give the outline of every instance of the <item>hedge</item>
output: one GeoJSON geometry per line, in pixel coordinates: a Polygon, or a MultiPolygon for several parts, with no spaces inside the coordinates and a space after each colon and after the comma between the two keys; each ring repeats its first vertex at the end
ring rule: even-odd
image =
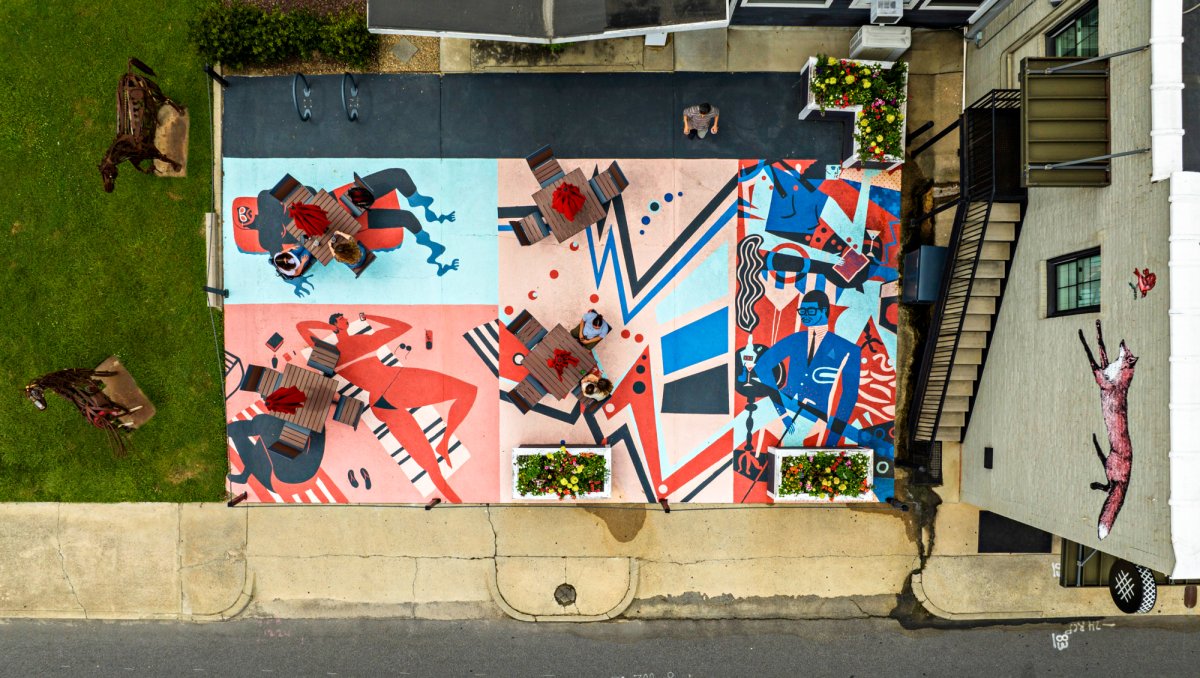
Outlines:
{"type": "Polygon", "coordinates": [[[364,15],[352,10],[324,17],[307,10],[284,12],[276,10],[267,11],[240,1],[210,0],[188,24],[189,40],[201,57],[211,63],[219,62],[233,68],[274,65],[295,58],[308,58],[314,51],[353,67],[364,67],[375,57],[378,45],[377,36],[368,32],[364,15]]]}

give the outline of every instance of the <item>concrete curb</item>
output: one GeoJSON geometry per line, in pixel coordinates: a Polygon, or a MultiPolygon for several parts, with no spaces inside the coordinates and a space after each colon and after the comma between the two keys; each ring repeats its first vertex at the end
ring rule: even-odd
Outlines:
{"type": "Polygon", "coordinates": [[[611,620],[623,614],[633,602],[636,592],[640,567],[637,558],[629,558],[628,584],[625,596],[615,605],[603,613],[596,615],[535,615],[518,610],[510,604],[499,590],[497,569],[498,561],[493,560],[493,566],[489,572],[488,586],[496,605],[510,617],[519,621],[532,622],[594,622],[611,620]]]}
{"type": "Polygon", "coordinates": [[[203,623],[228,621],[240,615],[246,610],[253,599],[255,576],[244,561],[245,569],[242,589],[233,603],[227,608],[216,613],[181,615],[184,620],[203,623]]]}
{"type": "Polygon", "coordinates": [[[980,613],[956,613],[945,610],[933,603],[925,591],[921,574],[913,574],[911,587],[914,595],[926,611],[933,615],[943,619],[954,621],[973,621],[1029,619],[1043,618],[1044,614],[1038,611],[980,613]]]}

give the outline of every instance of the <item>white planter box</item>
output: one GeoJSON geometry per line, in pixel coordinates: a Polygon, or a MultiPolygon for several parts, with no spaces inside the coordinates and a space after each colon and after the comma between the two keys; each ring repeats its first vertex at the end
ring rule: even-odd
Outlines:
{"type": "Polygon", "coordinates": [[[818,453],[826,453],[839,454],[844,451],[847,455],[864,454],[868,457],[866,480],[869,487],[873,484],[874,458],[872,449],[868,448],[777,448],[773,447],[768,449],[773,458],[773,478],[768,490],[768,495],[777,503],[802,503],[823,504],[877,502],[879,501],[872,489],[864,493],[853,495],[836,496],[832,501],[827,498],[809,496],[805,494],[791,495],[779,495],[777,491],[781,484],[782,462],[787,457],[811,457],[818,453]]]}
{"type": "MultiPolygon", "coordinates": [[[[512,496],[514,500],[541,501],[549,500],[554,501],[559,501],[558,495],[553,493],[540,495],[529,495],[520,493],[517,488],[518,474],[518,460],[522,457],[547,455],[558,451],[562,445],[552,446],[525,446],[514,448],[512,456],[512,496]]],[[[581,501],[610,498],[612,490],[612,470],[611,447],[599,446],[566,445],[568,451],[575,455],[584,452],[591,452],[603,457],[608,473],[601,491],[588,493],[581,493],[575,498],[565,497],[560,501],[581,501]]]]}
{"type": "MultiPolygon", "coordinates": [[[[801,73],[802,78],[806,84],[806,97],[805,104],[799,114],[799,119],[804,120],[814,115],[820,116],[823,112],[816,100],[812,81],[817,61],[816,57],[810,56],[801,73]]],[[[885,156],[882,161],[871,161],[868,167],[890,170],[900,166],[903,162],[906,135],[901,135],[902,150],[900,156],[885,156]]],[[[854,138],[852,152],[842,163],[842,168],[850,168],[863,162],[858,159],[859,144],[854,138]]],[[[856,130],[862,106],[856,105],[846,107],[826,106],[825,110],[855,113],[854,125],[856,130]]],[[[850,59],[858,63],[880,66],[885,69],[892,68],[894,62],[859,59],[850,59]]],[[[907,73],[905,73],[903,89],[905,99],[900,108],[907,128],[907,73]]]]}

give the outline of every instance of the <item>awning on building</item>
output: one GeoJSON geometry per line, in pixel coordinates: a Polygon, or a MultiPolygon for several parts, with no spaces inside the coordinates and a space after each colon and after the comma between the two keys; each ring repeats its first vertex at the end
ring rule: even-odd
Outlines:
{"type": "Polygon", "coordinates": [[[368,28],[374,32],[420,34],[546,42],[612,35],[631,35],[662,30],[682,30],[727,25],[730,6],[726,0],[368,0],[368,28]]]}

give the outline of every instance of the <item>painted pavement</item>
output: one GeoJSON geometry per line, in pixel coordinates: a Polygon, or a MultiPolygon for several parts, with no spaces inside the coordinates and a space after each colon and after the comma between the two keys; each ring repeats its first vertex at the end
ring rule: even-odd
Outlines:
{"type": "MultiPolygon", "coordinates": [[[[892,442],[894,413],[900,173],[844,171],[806,161],[617,159],[631,185],[609,205],[606,220],[561,245],[550,237],[529,247],[519,246],[507,223],[530,212],[537,183],[523,160],[226,158],[224,172],[226,327],[230,492],[249,492],[249,501],[295,503],[423,503],[434,497],[463,502],[511,502],[511,450],[517,445],[606,443],[612,446],[614,502],[767,502],[770,446],[865,446],[876,452],[875,494],[881,500],[892,495],[892,442]],[[276,276],[266,253],[284,247],[282,206],[267,192],[288,172],[310,188],[341,195],[357,172],[373,186],[391,189],[363,218],[359,236],[379,257],[359,279],[341,264],[315,265],[297,285],[276,276]],[[524,310],[546,326],[573,327],[588,308],[601,312],[614,328],[594,351],[603,374],[615,384],[613,396],[596,409],[548,396],[524,415],[504,395],[526,376],[524,347],[504,326],[524,310]],[[306,336],[336,344],[342,354],[334,378],[343,397],[356,397],[368,406],[356,428],[330,420],[295,459],[269,449],[283,428],[256,393],[237,389],[248,365],[283,368],[288,362],[306,363],[312,348],[306,336]]],[[[559,159],[566,172],[578,167],[591,177],[614,159],[559,159]]]]}

